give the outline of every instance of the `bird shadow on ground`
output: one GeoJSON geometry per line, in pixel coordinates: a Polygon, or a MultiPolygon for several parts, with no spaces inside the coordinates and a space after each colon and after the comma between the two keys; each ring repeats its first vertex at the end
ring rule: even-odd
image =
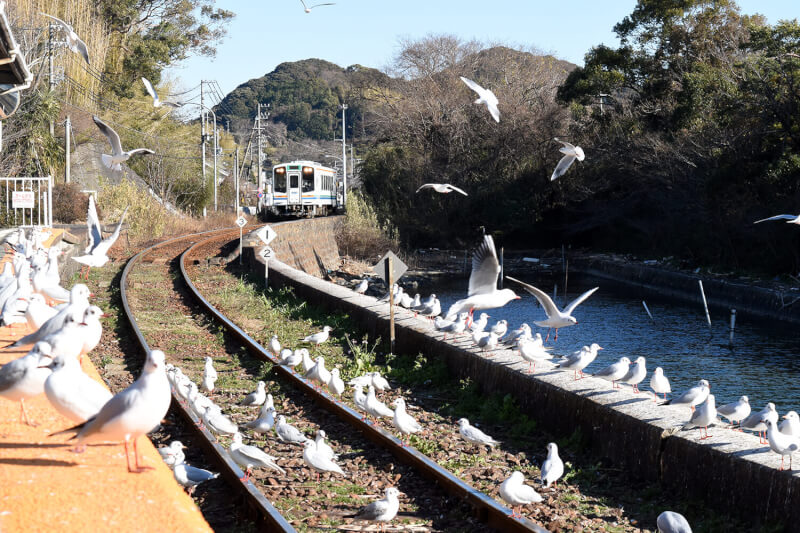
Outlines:
{"type": "Polygon", "coordinates": [[[29,466],[70,467],[78,466],[77,463],[73,462],[49,459],[35,458],[0,458],[0,464],[23,466],[29,466]]]}
{"type": "Polygon", "coordinates": [[[772,450],[767,446],[762,448],[757,448],[736,452],[734,454],[741,457],[755,455],[766,454],[772,450]]]}
{"type": "MultiPolygon", "coordinates": [[[[588,389],[583,389],[583,390],[579,392],[589,391],[583,396],[588,398],[591,397],[608,394],[615,392],[613,389],[601,391],[594,390],[588,389]]],[[[574,392],[578,392],[580,391],[576,391],[574,392]]]]}
{"type": "Polygon", "coordinates": [[[628,399],[622,400],[609,404],[607,404],[606,407],[615,407],[619,406],[632,404],[637,403],[639,403],[647,400],[644,398],[632,398],[628,399]]]}

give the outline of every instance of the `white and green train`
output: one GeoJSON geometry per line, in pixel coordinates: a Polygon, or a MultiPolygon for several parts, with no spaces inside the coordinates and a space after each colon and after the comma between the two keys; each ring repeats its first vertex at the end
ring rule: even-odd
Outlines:
{"type": "Polygon", "coordinates": [[[317,216],[329,214],[341,206],[341,183],[337,176],[336,170],[311,161],[293,161],[273,166],[271,176],[267,176],[262,186],[261,209],[279,215],[317,216]]]}

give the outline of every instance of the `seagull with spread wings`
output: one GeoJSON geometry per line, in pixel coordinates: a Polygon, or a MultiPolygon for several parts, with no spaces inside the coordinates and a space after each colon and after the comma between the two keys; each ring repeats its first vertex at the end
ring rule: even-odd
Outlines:
{"type": "Polygon", "coordinates": [[[77,34],[74,30],[73,27],[64,21],[54,16],[43,13],[39,14],[52,19],[61,25],[65,32],[67,37],[67,47],[73,52],[81,55],[85,60],[87,64],[90,64],[88,49],[85,43],[77,34]]]}
{"type": "Polygon", "coordinates": [[[331,5],[335,5],[335,3],[324,3],[316,4],[311,6],[307,6],[304,0],[300,0],[303,6],[305,13],[310,13],[312,9],[317,7],[331,5]]]}
{"type": "Polygon", "coordinates": [[[180,104],[175,103],[167,101],[162,102],[159,98],[158,95],[150,81],[147,78],[143,77],[141,79],[144,85],[147,92],[153,99],[153,107],[158,108],[163,105],[168,107],[175,108],[181,107],[180,104]]]}
{"type": "Polygon", "coordinates": [[[478,94],[479,98],[473,103],[478,104],[485,104],[488,110],[495,121],[499,123],[500,119],[500,113],[498,107],[498,100],[492,91],[484,88],[470,79],[463,77],[459,77],[467,86],[478,94]]]}
{"type": "Polygon", "coordinates": [[[561,140],[555,137],[554,140],[564,145],[558,150],[565,155],[561,159],[551,176],[551,182],[564,174],[576,159],[579,161],[583,161],[585,159],[585,155],[581,147],[572,145],[572,144],[561,140]]]}
{"type": "MultiPolygon", "coordinates": [[[[103,267],[109,260],[107,253],[116,241],[118,239],[128,208],[125,209],[112,235],[102,240],[102,231],[97,214],[93,196],[90,195],[87,217],[87,221],[89,244],[85,250],[85,254],[81,256],[73,257],[73,260],[80,263],[86,267],[85,275],[85,279],[88,279],[89,271],[91,267],[103,267]]],[[[83,267],[81,267],[81,275],[83,275],[83,267]]]]}
{"type": "Polygon", "coordinates": [[[421,186],[417,189],[417,193],[424,189],[432,189],[436,192],[446,194],[454,191],[464,195],[465,196],[469,196],[466,192],[461,189],[450,184],[441,184],[429,183],[421,186]]]}
{"type": "Polygon", "coordinates": [[[473,255],[472,264],[472,269],[469,281],[468,297],[451,304],[446,316],[454,316],[463,311],[468,311],[470,325],[472,320],[472,315],[475,310],[484,310],[502,307],[512,300],[520,298],[510,289],[497,290],[497,281],[501,270],[493,240],[490,235],[485,235],[483,241],[473,255]]]}
{"type": "Polygon", "coordinates": [[[800,215],[782,214],[771,217],[755,221],[754,224],[766,221],[781,220],[786,220],[787,223],[800,225],[800,215]]]}
{"type": "Polygon", "coordinates": [[[547,320],[533,322],[538,326],[548,328],[548,332],[545,342],[549,339],[550,329],[556,329],[555,341],[558,337],[558,329],[569,326],[576,325],[578,322],[572,315],[575,309],[595,292],[600,287],[596,287],[585,292],[566,306],[563,311],[559,310],[553,301],[546,293],[535,287],[507,275],[506,278],[523,286],[526,291],[535,296],[547,314],[547,320]]]}
{"type": "Polygon", "coordinates": [[[101,154],[101,160],[105,166],[113,170],[121,170],[121,163],[128,160],[131,156],[137,153],[142,153],[155,154],[155,152],[146,148],[138,148],[127,151],[123,151],[120,138],[116,131],[106,124],[96,116],[93,116],[93,120],[103,134],[107,137],[112,149],[112,155],[101,154]]]}

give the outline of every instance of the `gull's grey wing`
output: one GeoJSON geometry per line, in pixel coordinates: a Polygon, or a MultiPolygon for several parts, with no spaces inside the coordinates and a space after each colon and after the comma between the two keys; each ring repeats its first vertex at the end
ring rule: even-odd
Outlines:
{"type": "Polygon", "coordinates": [[[766,221],[779,220],[792,220],[798,217],[798,215],[782,214],[783,215],[778,215],[771,217],[759,220],[754,222],[754,224],[766,221]]]}
{"type": "Polygon", "coordinates": [[[123,152],[119,135],[109,126],[96,116],[93,116],[93,120],[100,130],[107,138],[111,146],[113,155],[121,155],[123,152]]]}
{"type": "Polygon", "coordinates": [[[4,365],[0,369],[0,392],[7,390],[14,386],[26,373],[26,364],[23,360],[23,356],[4,365]]]}
{"type": "Polygon", "coordinates": [[[155,154],[153,150],[145,148],[137,148],[131,150],[127,152],[130,156],[140,153],[155,154]]]}
{"type": "Polygon", "coordinates": [[[554,138],[554,140],[562,144],[566,148],[571,151],[575,151],[575,146],[568,142],[560,140],[559,138],[554,138]]]}
{"type": "Polygon", "coordinates": [[[321,4],[317,4],[310,7],[309,9],[312,9],[316,7],[328,5],[335,5],[335,3],[319,3],[321,4]]]}
{"type": "Polygon", "coordinates": [[[596,287],[587,291],[571,302],[564,308],[564,314],[571,315],[575,308],[582,303],[592,295],[600,287],[596,287]]]}
{"type": "Polygon", "coordinates": [[[531,285],[527,284],[509,276],[505,276],[506,278],[519,284],[528,292],[537,298],[537,299],[544,309],[548,317],[559,316],[559,311],[552,299],[545,293],[539,289],[531,285]]]}
{"type": "Polygon", "coordinates": [[[559,162],[556,167],[551,176],[551,181],[553,181],[564,174],[572,164],[575,161],[576,157],[571,155],[564,155],[559,162]]]}
{"type": "Polygon", "coordinates": [[[123,223],[129,208],[126,207],[112,235],[105,239],[100,242],[95,248],[97,254],[105,255],[118,238],[120,233],[121,227],[123,223]]]}
{"type": "Polygon", "coordinates": [[[468,196],[468,194],[466,192],[459,188],[452,185],[448,184],[449,188],[454,191],[463,194],[464,196],[468,196]]]}
{"type": "Polygon", "coordinates": [[[355,518],[363,520],[374,521],[389,510],[389,502],[384,499],[381,499],[373,502],[361,508],[355,516],[355,518]]]}
{"type": "Polygon", "coordinates": [[[420,191],[424,189],[431,188],[435,187],[436,184],[428,183],[430,184],[425,184],[419,187],[416,192],[418,193],[420,191]]]}
{"type": "Polygon", "coordinates": [[[490,235],[485,235],[483,241],[473,254],[471,275],[469,280],[468,297],[478,294],[490,292],[495,290],[497,286],[497,279],[501,270],[499,264],[493,239],[490,235]]]}
{"type": "Polygon", "coordinates": [[[94,248],[101,243],[102,239],[101,227],[97,213],[93,195],[90,195],[87,213],[87,221],[89,244],[86,249],[86,253],[91,253],[94,248]]]}
{"type": "MultiPolygon", "coordinates": [[[[495,96],[494,102],[487,103],[487,108],[492,116],[496,122],[500,123],[500,114],[499,110],[497,106],[497,100],[495,96]]],[[[493,93],[489,92],[493,95],[494,97],[493,93]]]]}
{"type": "Polygon", "coordinates": [[[141,79],[143,83],[148,94],[153,98],[154,102],[154,105],[158,100],[158,96],[154,88],[151,83],[147,78],[143,77],[141,77],[141,79]]]}
{"type": "Polygon", "coordinates": [[[494,439],[493,439],[480,430],[472,426],[470,426],[466,428],[465,427],[464,432],[470,440],[475,440],[480,442],[487,443],[494,442],[494,439]]]}
{"type": "Polygon", "coordinates": [[[308,439],[300,430],[289,424],[280,425],[278,429],[276,425],[276,430],[280,435],[284,439],[291,442],[304,442],[308,439]]]}
{"type": "Polygon", "coordinates": [[[70,49],[74,52],[80,54],[85,60],[87,64],[91,64],[90,63],[88,48],[84,41],[72,31],[72,36],[74,40],[74,46],[70,46],[70,49]]]}
{"type": "Polygon", "coordinates": [[[467,86],[479,95],[483,97],[484,91],[483,87],[482,87],[472,80],[462,76],[460,78],[467,86]]]}
{"type": "Polygon", "coordinates": [[[308,9],[304,1],[305,0],[300,0],[302,5],[303,5],[304,10],[305,9],[308,9]]]}
{"type": "Polygon", "coordinates": [[[219,475],[218,473],[214,473],[207,470],[195,467],[188,465],[184,465],[187,477],[191,482],[197,484],[218,477],[219,475]]]}
{"type": "Polygon", "coordinates": [[[61,19],[57,17],[41,12],[39,13],[44,16],[52,19],[56,21],[62,25],[66,31],[71,33],[73,31],[72,26],[67,23],[61,19]]]}
{"type": "Polygon", "coordinates": [[[736,410],[739,404],[738,399],[737,401],[717,407],[716,409],[717,413],[721,415],[726,416],[733,414],[736,410]]]}
{"type": "Polygon", "coordinates": [[[79,433],[76,436],[82,439],[87,438],[96,433],[102,431],[104,426],[126,413],[130,406],[134,404],[141,395],[140,387],[136,383],[121,391],[110,399],[101,409],[96,416],[86,421],[79,433]]]}

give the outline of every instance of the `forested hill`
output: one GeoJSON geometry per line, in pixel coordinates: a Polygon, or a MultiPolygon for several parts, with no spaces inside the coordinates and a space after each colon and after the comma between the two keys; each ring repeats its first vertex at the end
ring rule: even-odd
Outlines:
{"type": "Polygon", "coordinates": [[[215,110],[223,120],[228,119],[233,123],[244,120],[251,124],[256,115],[258,103],[270,105],[270,121],[286,124],[288,135],[294,138],[331,139],[337,126],[340,105],[345,101],[349,107],[348,115],[358,117],[362,115],[360,94],[364,88],[375,85],[385,85],[389,78],[380,71],[355,64],[345,68],[320,59],[308,59],[299,61],[282,63],[271,72],[260,78],[253,79],[239,86],[224,98],[215,110]]]}

